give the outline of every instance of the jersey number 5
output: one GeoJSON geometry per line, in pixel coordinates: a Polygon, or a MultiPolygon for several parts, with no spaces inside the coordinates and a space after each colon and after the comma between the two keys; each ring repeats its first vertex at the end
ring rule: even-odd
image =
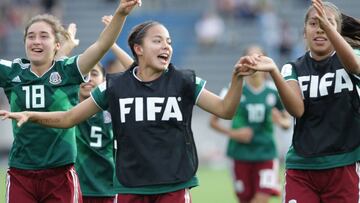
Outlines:
{"type": "Polygon", "coordinates": [[[91,132],[90,136],[91,138],[95,138],[96,139],[95,142],[90,142],[90,146],[93,147],[94,147],[98,148],[102,146],[102,133],[101,135],[102,130],[101,128],[96,126],[92,126],[91,128],[91,132]]]}

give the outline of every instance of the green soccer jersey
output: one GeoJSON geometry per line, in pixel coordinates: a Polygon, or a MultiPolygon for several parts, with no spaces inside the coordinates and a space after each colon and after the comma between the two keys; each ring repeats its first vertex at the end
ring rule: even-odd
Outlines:
{"type": "Polygon", "coordinates": [[[228,156],[236,160],[257,161],[272,160],[278,156],[273,134],[272,109],[275,107],[280,110],[284,109],[281,103],[280,99],[276,90],[267,84],[258,90],[253,89],[250,85],[244,84],[243,92],[239,106],[232,120],[232,128],[235,129],[246,127],[250,127],[253,131],[253,136],[250,143],[241,143],[233,139],[229,140],[227,151],[228,156]]]}
{"type": "Polygon", "coordinates": [[[113,154],[114,146],[113,134],[112,129],[110,112],[105,111],[98,113],[89,119],[76,126],[76,134],[77,148],[78,152],[75,167],[79,178],[83,196],[96,196],[98,197],[113,196],[117,193],[114,192],[114,182],[115,166],[113,154]]]}
{"type": "MultiPolygon", "coordinates": [[[[354,150],[346,153],[316,157],[304,157],[299,155],[295,150],[293,146],[290,146],[286,156],[286,168],[291,169],[298,169],[302,170],[307,169],[313,170],[324,169],[339,167],[349,165],[354,163],[360,160],[360,146],[354,150]]],[[[291,64],[285,64],[282,68],[281,72],[285,80],[289,81],[293,80],[298,82],[298,78],[296,72],[294,68],[291,64]]],[[[360,56],[360,50],[354,50],[356,54],[360,56]]],[[[357,84],[358,92],[359,94],[360,87],[359,89],[360,79],[357,84]]]]}
{"type": "MultiPolygon", "coordinates": [[[[0,60],[0,87],[3,87],[11,106],[11,111],[15,112],[24,111],[65,111],[77,104],[79,85],[84,79],[79,70],[77,64],[77,56],[62,59],[54,62],[52,66],[44,75],[40,76],[31,71],[29,60],[21,59],[16,59],[12,61],[0,60]]],[[[58,167],[75,162],[76,151],[75,134],[74,128],[68,129],[63,129],[47,128],[31,122],[26,123],[19,128],[13,120],[13,127],[14,141],[9,156],[9,166],[17,168],[32,170],[58,167]]]]}
{"type": "MultiPolygon", "coordinates": [[[[194,187],[198,185],[198,180],[196,176],[195,175],[192,179],[186,182],[177,184],[168,184],[152,186],[138,187],[126,187],[119,183],[119,184],[115,189],[117,193],[126,194],[156,194],[172,192],[186,188],[190,188],[194,187]]],[[[106,83],[103,83],[97,87],[92,93],[92,96],[95,102],[98,106],[99,108],[103,109],[107,109],[108,107],[108,103],[107,98],[105,93],[106,87],[106,83]]],[[[197,100],[199,96],[204,87],[206,82],[200,78],[196,77],[196,90],[195,92],[197,100]]]]}

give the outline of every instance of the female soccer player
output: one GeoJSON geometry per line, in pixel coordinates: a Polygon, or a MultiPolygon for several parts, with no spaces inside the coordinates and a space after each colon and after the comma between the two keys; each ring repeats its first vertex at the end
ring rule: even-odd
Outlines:
{"type": "Polygon", "coordinates": [[[284,65],[280,74],[275,64],[269,57],[258,57],[256,66],[250,66],[255,70],[269,72],[275,82],[284,105],[290,114],[296,118],[292,144],[286,157],[285,202],[328,202],[332,203],[339,202],[359,202],[359,167],[358,162],[360,158],[360,102],[359,98],[360,72],[360,65],[359,50],[351,48],[360,46],[359,21],[342,14],[334,4],[317,0],[313,0],[305,16],[304,36],[309,50],[293,63],[289,63],[284,65]]]}
{"type": "MultiPolygon", "coordinates": [[[[233,160],[232,171],[234,182],[234,188],[239,201],[243,203],[258,202],[265,203],[269,202],[271,196],[276,196],[280,195],[278,154],[273,134],[273,122],[284,128],[289,128],[291,123],[289,114],[284,110],[277,92],[273,86],[266,82],[265,72],[257,72],[246,78],[240,103],[235,115],[232,119],[231,129],[220,124],[218,117],[212,115],[210,121],[211,127],[230,138],[228,143],[227,152],[227,156],[233,160]]],[[[251,46],[246,49],[244,55],[265,55],[260,46],[251,46]]],[[[220,95],[222,95],[227,88],[225,88],[220,95]]]]}
{"type": "Polygon", "coordinates": [[[205,81],[196,76],[194,72],[189,70],[178,70],[170,63],[172,55],[171,39],[168,31],[161,23],[150,21],[135,26],[128,39],[128,43],[134,56],[134,63],[126,72],[111,77],[104,83],[92,92],[92,98],[87,99],[69,111],[63,112],[35,112],[9,113],[2,110],[0,114],[10,118],[18,118],[20,125],[28,120],[33,122],[52,127],[69,128],[90,117],[103,109],[107,109],[111,113],[114,133],[117,142],[116,159],[116,172],[121,185],[118,189],[120,202],[156,202],[161,203],[190,201],[189,189],[196,186],[198,181],[195,175],[197,170],[198,162],[191,126],[192,109],[195,104],[201,108],[221,118],[231,119],[240,100],[242,90],[243,78],[240,74],[244,74],[244,64],[254,64],[253,57],[242,57],[235,66],[230,87],[225,97],[222,99],[204,88],[205,81]]]}
{"type": "MultiPolygon", "coordinates": [[[[32,18],[25,29],[24,41],[27,59],[16,59],[12,61],[0,60],[0,87],[3,87],[11,105],[11,110],[15,112],[28,110],[39,111],[55,111],[68,110],[77,103],[79,84],[84,81],[85,76],[113,44],[117,37],[127,16],[136,4],[140,4],[140,0],[122,0],[115,12],[113,19],[100,35],[97,41],[80,55],[69,58],[54,59],[60,48],[60,41],[65,32],[59,21],[51,15],[39,15],[32,18]]],[[[63,129],[45,128],[34,123],[29,123],[20,128],[13,126],[14,141],[9,157],[9,168],[7,180],[7,202],[82,202],[80,189],[73,165],[75,161],[76,151],[75,133],[74,129],[63,129]]]]}

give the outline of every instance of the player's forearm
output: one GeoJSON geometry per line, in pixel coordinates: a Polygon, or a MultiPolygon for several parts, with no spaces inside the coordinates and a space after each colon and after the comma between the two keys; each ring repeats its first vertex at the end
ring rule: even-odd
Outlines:
{"type": "Polygon", "coordinates": [[[47,127],[60,128],[69,128],[75,126],[71,124],[71,117],[70,119],[68,115],[66,115],[66,112],[62,112],[58,111],[59,112],[26,112],[26,113],[28,116],[30,121],[47,127]]]}
{"type": "Polygon", "coordinates": [[[274,70],[274,71],[270,72],[270,74],[277,88],[282,102],[286,109],[290,114],[291,115],[295,117],[301,117],[304,111],[304,106],[302,98],[299,87],[295,85],[290,85],[289,83],[291,82],[286,82],[283,78],[278,69],[274,70]]]}
{"type": "Polygon", "coordinates": [[[78,63],[81,70],[82,74],[87,74],[94,66],[105,54],[115,42],[121,30],[126,19],[126,16],[123,16],[119,14],[118,14],[113,17],[113,18],[109,25],[105,27],[103,31],[100,35],[97,41],[84,51],[84,53],[80,55],[78,63]]]}
{"type": "Polygon", "coordinates": [[[118,59],[125,69],[127,69],[131,66],[134,61],[128,54],[115,43],[114,43],[111,48],[112,52],[116,55],[117,59],[118,59]]]}
{"type": "Polygon", "coordinates": [[[219,118],[215,116],[212,115],[210,119],[210,126],[215,130],[221,133],[226,134],[229,132],[229,129],[226,128],[221,125],[220,126],[219,118]]]}
{"type": "Polygon", "coordinates": [[[326,32],[328,36],[336,51],[336,52],[344,66],[347,71],[354,74],[360,74],[360,60],[358,56],[354,53],[353,49],[340,34],[340,33],[336,31],[336,29],[330,26],[326,30],[326,32]]]}
{"type": "Polygon", "coordinates": [[[229,90],[225,96],[222,103],[223,109],[221,116],[221,118],[227,119],[231,119],[235,113],[239,103],[242,92],[243,82],[243,77],[239,77],[235,75],[234,74],[229,90]]]}

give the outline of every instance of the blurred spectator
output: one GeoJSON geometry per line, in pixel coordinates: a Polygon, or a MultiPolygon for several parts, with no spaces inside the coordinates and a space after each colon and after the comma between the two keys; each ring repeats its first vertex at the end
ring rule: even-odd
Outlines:
{"type": "Polygon", "coordinates": [[[198,42],[202,47],[207,48],[214,46],[222,35],[224,34],[225,26],[222,18],[221,18],[214,12],[209,11],[211,12],[205,12],[199,20],[195,25],[195,31],[197,38],[198,42]]]}
{"type": "Polygon", "coordinates": [[[292,53],[294,47],[296,34],[290,26],[288,22],[286,21],[282,21],[281,25],[281,29],[280,34],[281,34],[280,39],[279,50],[281,59],[287,61],[289,60],[292,53]]]}
{"type": "Polygon", "coordinates": [[[258,1],[256,0],[250,0],[252,1],[246,0],[237,0],[236,5],[237,12],[236,17],[238,17],[246,19],[251,20],[255,19],[258,15],[258,1]]]}
{"type": "Polygon", "coordinates": [[[6,53],[7,42],[8,32],[8,27],[7,16],[6,12],[8,7],[6,4],[0,4],[0,55],[5,55],[6,53]]]}
{"type": "Polygon", "coordinates": [[[235,16],[236,10],[236,1],[234,0],[216,0],[216,8],[218,13],[223,17],[227,18],[231,18],[235,16]]]}
{"type": "Polygon", "coordinates": [[[61,19],[62,17],[62,12],[60,4],[58,0],[41,0],[41,5],[44,13],[49,13],[56,16],[61,19]]]}
{"type": "Polygon", "coordinates": [[[278,62],[279,58],[279,49],[278,49],[280,45],[280,31],[279,20],[277,14],[274,9],[272,3],[268,1],[263,1],[259,6],[260,9],[258,21],[259,25],[259,30],[261,30],[260,34],[261,38],[261,43],[263,46],[268,56],[272,58],[276,62],[278,62]]]}

